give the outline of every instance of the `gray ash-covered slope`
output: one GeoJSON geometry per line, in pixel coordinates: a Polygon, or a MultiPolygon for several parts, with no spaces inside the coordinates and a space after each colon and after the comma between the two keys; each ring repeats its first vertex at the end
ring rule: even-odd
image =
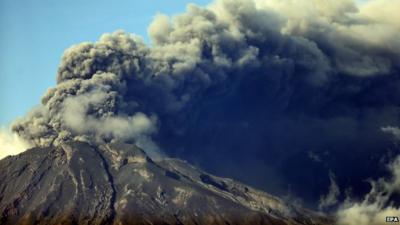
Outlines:
{"type": "Polygon", "coordinates": [[[0,161],[0,224],[66,224],[142,224],[331,224],[330,220],[312,212],[292,206],[277,198],[232,180],[213,176],[195,168],[183,161],[175,159],[152,160],[140,149],[132,145],[119,143],[94,146],[81,142],[71,142],[58,147],[34,148],[16,156],[8,157],[0,161]]]}

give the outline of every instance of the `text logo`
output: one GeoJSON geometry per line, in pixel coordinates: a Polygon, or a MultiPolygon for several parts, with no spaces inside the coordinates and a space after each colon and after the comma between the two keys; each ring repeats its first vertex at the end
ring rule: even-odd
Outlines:
{"type": "Polygon", "coordinates": [[[386,218],[386,222],[397,223],[399,222],[399,217],[395,216],[387,216],[386,218]]]}

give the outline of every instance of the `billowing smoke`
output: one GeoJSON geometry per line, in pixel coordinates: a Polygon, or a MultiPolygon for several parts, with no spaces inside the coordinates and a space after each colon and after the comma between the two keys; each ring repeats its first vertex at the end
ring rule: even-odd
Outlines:
{"type": "MultiPolygon", "coordinates": [[[[148,29],[153,45],[146,46],[140,38],[121,31],[103,35],[96,43],[81,43],[65,51],[58,73],[57,85],[46,93],[40,106],[14,124],[13,130],[31,143],[41,146],[56,145],[69,140],[81,140],[97,143],[117,141],[135,142],[146,150],[157,154],[161,148],[169,155],[186,158],[217,174],[233,177],[278,194],[290,191],[308,201],[316,202],[328,190],[332,179],[327,175],[329,171],[336,175],[333,191],[352,186],[356,193],[367,193],[369,188],[362,180],[381,176],[390,157],[399,153],[390,136],[380,128],[400,123],[400,35],[400,0],[373,0],[359,7],[352,0],[264,0],[219,0],[205,8],[189,5],[186,13],[172,17],[158,14],[148,29]],[[309,159],[310,151],[317,160],[309,159]]],[[[333,196],[324,198],[324,207],[345,197],[336,191],[333,196]]]]}

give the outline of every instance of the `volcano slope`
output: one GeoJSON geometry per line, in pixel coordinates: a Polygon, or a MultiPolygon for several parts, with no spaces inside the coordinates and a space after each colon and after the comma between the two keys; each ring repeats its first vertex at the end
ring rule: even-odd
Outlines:
{"type": "Polygon", "coordinates": [[[294,206],[277,198],[230,179],[217,177],[204,172],[181,160],[168,158],[154,161],[142,150],[134,145],[120,143],[93,145],[83,142],[69,142],[58,147],[34,148],[16,156],[10,156],[0,161],[0,225],[59,224],[88,224],[113,224],[117,225],[144,224],[305,224],[332,224],[332,220],[311,211],[294,206]]]}

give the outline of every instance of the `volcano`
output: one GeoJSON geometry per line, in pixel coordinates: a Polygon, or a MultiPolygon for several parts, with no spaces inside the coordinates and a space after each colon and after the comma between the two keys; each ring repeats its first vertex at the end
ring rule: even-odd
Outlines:
{"type": "Polygon", "coordinates": [[[4,225],[56,224],[91,224],[113,224],[117,225],[144,224],[294,224],[331,224],[332,220],[314,212],[294,206],[278,198],[230,179],[217,177],[202,171],[182,160],[170,158],[153,160],[141,149],[132,144],[118,143],[95,145],[75,141],[63,144],[57,147],[33,148],[17,156],[10,156],[0,161],[0,224],[4,225]]]}

